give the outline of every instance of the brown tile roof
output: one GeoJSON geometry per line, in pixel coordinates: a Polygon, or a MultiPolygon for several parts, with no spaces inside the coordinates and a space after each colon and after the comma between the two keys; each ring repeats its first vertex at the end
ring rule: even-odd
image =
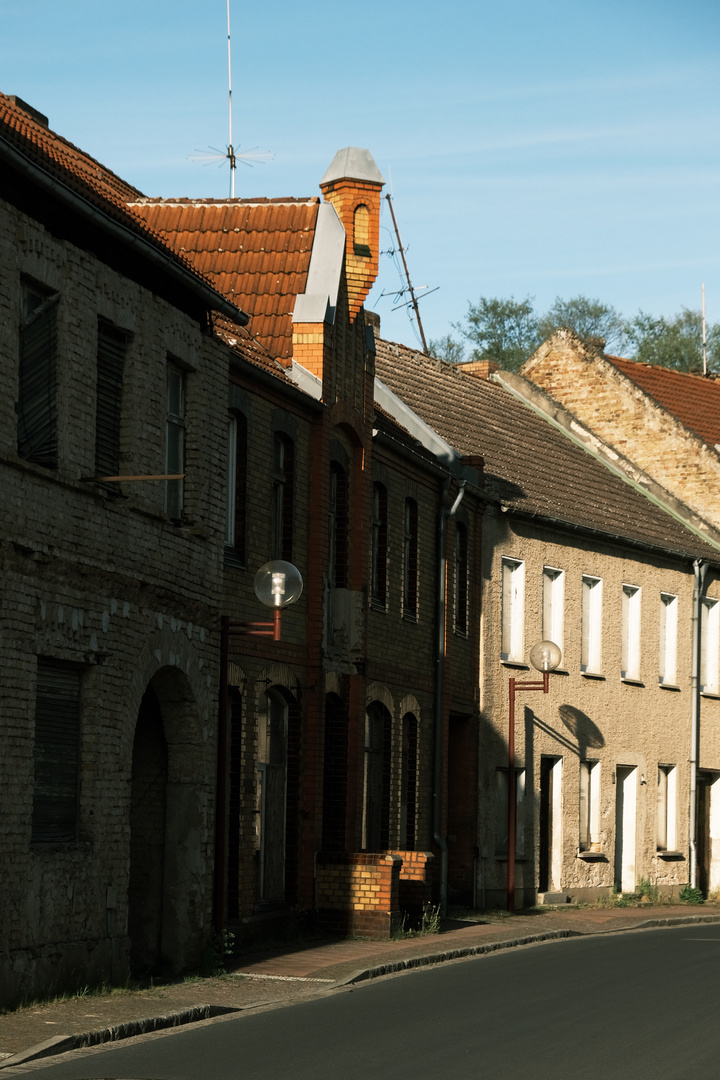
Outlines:
{"type": "Polygon", "coordinates": [[[189,260],[174,250],[130,205],[143,196],[141,192],[39,121],[8,96],[0,93],[0,140],[27,160],[113,220],[143,238],[184,269],[187,273],[207,287],[208,281],[189,260]]]}
{"type": "Polygon", "coordinates": [[[250,331],[270,356],[285,359],[292,357],[292,314],[296,296],[305,290],[320,199],[312,199],[148,200],[133,204],[133,211],[197,268],[229,300],[251,315],[250,331]]]}
{"type": "Polygon", "coordinates": [[[460,368],[399,345],[379,340],[376,344],[376,376],[399,396],[461,454],[481,454],[485,460],[485,490],[516,509],[535,515],[691,556],[720,561],[720,553],[638,493],[632,487],[497,384],[461,372],[460,368]]]}
{"type": "Polygon", "coordinates": [[[720,381],[700,375],[689,374],[608,355],[608,360],[663,408],[712,447],[720,443],[720,381]]]}

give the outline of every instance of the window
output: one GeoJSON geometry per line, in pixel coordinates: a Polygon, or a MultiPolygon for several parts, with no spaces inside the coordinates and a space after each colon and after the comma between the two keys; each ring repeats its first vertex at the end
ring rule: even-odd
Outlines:
{"type": "Polygon", "coordinates": [[[414,714],[408,713],[403,717],[402,724],[401,800],[400,835],[400,848],[404,850],[415,850],[417,827],[418,749],[418,722],[414,714]]]}
{"type": "MultiPolygon", "coordinates": [[[[496,828],[495,855],[508,855],[508,768],[498,768],[496,772],[496,828]]],[[[525,819],[524,811],[525,797],[525,769],[516,769],[516,841],[515,850],[516,856],[524,854],[524,841],[525,819]]]]}
{"type": "Polygon", "coordinates": [[[406,498],[404,508],[404,549],[403,572],[403,617],[411,619],[417,619],[418,611],[418,506],[415,500],[411,498],[406,498]]]}
{"type": "Polygon", "coordinates": [[[56,324],[59,295],[27,283],[21,287],[21,315],[19,339],[19,388],[17,408],[17,444],[19,457],[49,468],[57,467],[56,357],[57,345],[56,324]]]}
{"type": "Polygon", "coordinates": [[[273,449],[273,460],[274,464],[272,505],[273,509],[273,539],[272,548],[273,558],[292,562],[293,530],[294,466],[294,445],[292,440],[283,433],[276,432],[274,436],[273,449]]]}
{"type": "Polygon", "coordinates": [[[32,842],[71,842],[76,840],[78,801],[80,729],[80,694],[81,672],[78,667],[50,659],[38,658],[35,715],[34,767],[32,842]]]}
{"type": "Polygon", "coordinates": [[[353,251],[354,255],[367,258],[371,258],[371,250],[369,244],[369,232],[370,216],[368,206],[361,204],[356,207],[353,217],[353,251]]]}
{"type": "Polygon", "coordinates": [[[658,769],[657,788],[657,851],[675,851],[677,846],[676,829],[677,786],[676,773],[676,767],[669,765],[660,765],[658,769]]]}
{"type": "Polygon", "coordinates": [[[579,847],[581,851],[600,851],[600,764],[596,761],[580,761],[580,826],[579,847]]]}
{"type": "Polygon", "coordinates": [[[659,683],[675,685],[677,681],[677,643],[678,603],[677,596],[665,593],[660,593],[660,646],[659,669],[659,683]]]}
{"type": "Polygon", "coordinates": [[[501,658],[505,660],[524,661],[524,591],[525,563],[503,557],[502,562],[502,616],[501,639],[501,658]]]}
{"type": "Polygon", "coordinates": [[[391,718],[389,711],[378,701],[369,704],[366,714],[365,738],[364,788],[362,831],[362,849],[368,851],[386,850],[389,846],[391,718]]]}
{"type": "Polygon", "coordinates": [[[466,634],[468,629],[468,537],[466,524],[457,521],[455,532],[455,567],[454,590],[454,630],[460,634],[466,634]]]}
{"type": "Polygon", "coordinates": [[[640,680],[640,640],[641,618],[641,588],[624,584],[622,594],[622,679],[640,680]]]}
{"type": "Polygon", "coordinates": [[[602,579],[584,575],[582,579],[582,630],[581,653],[581,671],[591,673],[600,673],[601,669],[602,621],[602,579]]]}
{"type": "Polygon", "coordinates": [[[372,553],[371,580],[372,591],[371,596],[374,604],[384,609],[387,601],[387,566],[388,544],[388,509],[387,490],[382,483],[374,482],[373,489],[372,553]]]}
{"type": "Polygon", "coordinates": [[[719,637],[720,623],[720,601],[704,597],[702,601],[701,626],[701,692],[718,694],[719,688],[718,654],[720,643],[719,637]]]}
{"type": "Polygon", "coordinates": [[[331,461],[329,504],[329,574],[331,586],[335,588],[347,588],[348,582],[348,493],[348,479],[346,471],[338,461],[331,461]]]}
{"type": "Polygon", "coordinates": [[[123,372],[128,339],[128,334],[101,320],[98,325],[96,388],[95,473],[97,477],[119,475],[119,466],[123,381],[123,372]]]}
{"type": "MultiPolygon", "coordinates": [[[[165,465],[167,474],[184,474],[185,440],[185,374],[175,363],[168,363],[167,370],[166,410],[166,460],[165,465]]],[[[184,483],[183,479],[165,481],[165,509],[171,519],[180,520],[182,516],[184,499],[184,483]]]]}
{"type": "Polygon", "coordinates": [[[226,548],[240,563],[245,564],[246,502],[247,442],[247,422],[243,413],[230,413],[228,421],[227,476],[226,548]]]}
{"type": "Polygon", "coordinates": [[[543,639],[553,641],[563,653],[564,649],[564,571],[546,566],[543,569],[543,594],[542,635],[543,639]]]}

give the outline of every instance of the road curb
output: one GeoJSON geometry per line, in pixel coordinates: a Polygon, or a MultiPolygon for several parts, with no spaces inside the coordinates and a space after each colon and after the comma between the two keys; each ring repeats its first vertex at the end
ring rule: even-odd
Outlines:
{"type": "MultiPolygon", "coordinates": [[[[720,915],[696,915],[646,919],[635,925],[586,930],[566,928],[404,958],[358,970],[327,985],[323,992],[363,983],[383,976],[516,948],[576,937],[602,936],[658,928],[720,922],[720,915]]],[[[75,1050],[104,1044],[156,1031],[160,1031],[226,1015],[248,1011],[277,1004],[268,1000],[240,1006],[198,1006],[160,1016],[125,1022],[81,1034],[67,1036],[59,1035],[0,1061],[0,1070],[75,1050]]]]}

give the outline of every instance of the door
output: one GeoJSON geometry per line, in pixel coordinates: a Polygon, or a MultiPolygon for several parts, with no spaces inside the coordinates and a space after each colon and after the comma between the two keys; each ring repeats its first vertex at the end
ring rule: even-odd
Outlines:
{"type": "Polygon", "coordinates": [[[542,757],[540,775],[540,824],[539,847],[539,871],[538,888],[539,892],[557,891],[561,890],[562,860],[561,827],[562,822],[561,809],[561,780],[562,758],[542,757]]]}
{"type": "Polygon", "coordinates": [[[616,814],[614,882],[616,891],[623,893],[634,893],[636,884],[636,822],[637,768],[628,766],[618,766],[616,770],[616,814]]]}

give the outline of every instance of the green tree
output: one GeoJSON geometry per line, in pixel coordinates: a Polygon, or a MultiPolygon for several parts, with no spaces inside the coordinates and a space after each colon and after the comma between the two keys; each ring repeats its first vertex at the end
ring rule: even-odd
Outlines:
{"type": "Polygon", "coordinates": [[[430,339],[428,342],[428,350],[431,356],[445,360],[450,363],[462,363],[465,359],[465,348],[464,343],[460,341],[449,333],[438,339],[430,339]]]}
{"type": "MultiPolygon", "coordinates": [[[[633,359],[653,365],[658,365],[685,372],[703,372],[702,323],[702,312],[684,308],[673,319],[657,318],[641,311],[628,323],[626,332],[629,344],[634,349],[633,359]]],[[[706,333],[707,345],[707,365],[709,371],[720,371],[720,324],[714,324],[707,327],[706,333]]]]}
{"type": "Polygon", "coordinates": [[[557,297],[548,312],[538,319],[538,328],[540,340],[545,341],[558,329],[562,327],[572,329],[582,341],[592,343],[594,339],[603,339],[606,343],[605,348],[607,352],[617,353],[624,348],[626,343],[625,320],[611,305],[604,304],[599,300],[579,295],[568,300],[557,297]]]}
{"type": "Polygon", "coordinates": [[[481,297],[477,304],[468,303],[468,309],[464,323],[453,324],[454,329],[460,332],[472,346],[471,360],[496,360],[504,370],[517,370],[528,358],[539,344],[537,319],[534,312],[532,298],[516,301],[513,296],[507,299],[481,297]]]}

